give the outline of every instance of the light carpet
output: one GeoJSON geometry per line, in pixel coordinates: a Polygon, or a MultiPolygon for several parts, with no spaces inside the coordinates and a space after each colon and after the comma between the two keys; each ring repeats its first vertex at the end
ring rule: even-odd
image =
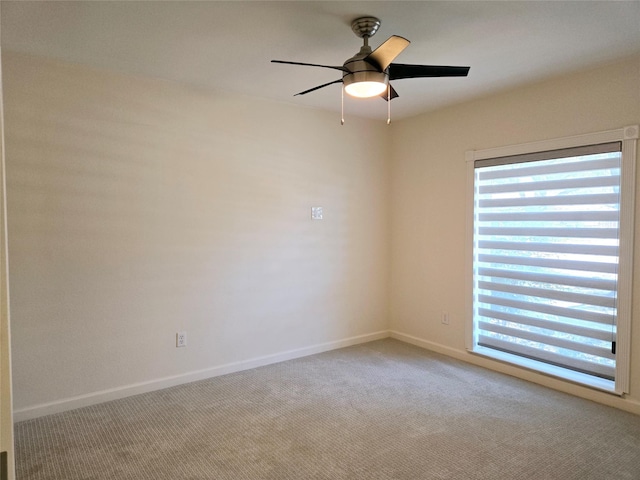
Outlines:
{"type": "Polygon", "coordinates": [[[58,414],[18,423],[16,429],[17,480],[132,479],[140,480],[215,479],[460,479],[603,480],[640,479],[640,417],[477,367],[394,340],[386,339],[58,414]]]}

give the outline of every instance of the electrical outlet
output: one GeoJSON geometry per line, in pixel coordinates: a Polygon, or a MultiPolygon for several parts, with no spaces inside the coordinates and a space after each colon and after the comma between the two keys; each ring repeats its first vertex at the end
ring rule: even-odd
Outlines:
{"type": "Polygon", "coordinates": [[[443,311],[441,323],[445,325],[449,325],[450,323],[450,318],[448,313],[443,311]]]}
{"type": "Polygon", "coordinates": [[[186,330],[181,332],[177,332],[176,337],[176,347],[185,347],[187,344],[187,334],[186,330]]]}

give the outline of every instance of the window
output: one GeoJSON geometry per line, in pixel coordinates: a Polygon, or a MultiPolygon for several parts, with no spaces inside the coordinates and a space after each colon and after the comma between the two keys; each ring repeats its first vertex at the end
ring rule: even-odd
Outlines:
{"type": "Polygon", "coordinates": [[[468,347],[473,352],[620,394],[628,389],[629,335],[630,327],[635,148],[638,126],[615,131],[492,150],[468,152],[472,201],[470,227],[470,323],[468,347]]]}

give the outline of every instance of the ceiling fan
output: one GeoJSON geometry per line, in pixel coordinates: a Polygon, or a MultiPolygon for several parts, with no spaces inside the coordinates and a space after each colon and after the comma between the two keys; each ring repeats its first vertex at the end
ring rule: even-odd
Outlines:
{"type": "MultiPolygon", "coordinates": [[[[276,63],[309,66],[333,69],[342,71],[342,78],[305,90],[294,95],[304,95],[333,84],[342,83],[344,87],[342,91],[354,97],[365,98],[379,96],[388,101],[399,96],[389,81],[408,78],[468,76],[470,67],[402,64],[392,63],[395,58],[411,43],[403,37],[393,35],[373,51],[367,42],[378,30],[381,23],[379,18],[368,16],[355,19],[351,25],[353,32],[365,42],[358,53],[344,62],[343,66],[334,66],[290,61],[272,60],[271,62],[276,63]]],[[[390,123],[390,109],[387,122],[390,123]]]]}

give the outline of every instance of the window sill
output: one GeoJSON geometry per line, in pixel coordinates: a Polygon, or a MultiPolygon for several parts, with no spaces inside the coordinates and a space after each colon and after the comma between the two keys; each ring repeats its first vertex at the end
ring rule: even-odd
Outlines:
{"type": "Polygon", "coordinates": [[[623,394],[616,391],[614,381],[596,377],[534,360],[480,346],[476,346],[470,353],[494,360],[521,367],[536,373],[540,373],[601,391],[620,396],[623,394]]]}

